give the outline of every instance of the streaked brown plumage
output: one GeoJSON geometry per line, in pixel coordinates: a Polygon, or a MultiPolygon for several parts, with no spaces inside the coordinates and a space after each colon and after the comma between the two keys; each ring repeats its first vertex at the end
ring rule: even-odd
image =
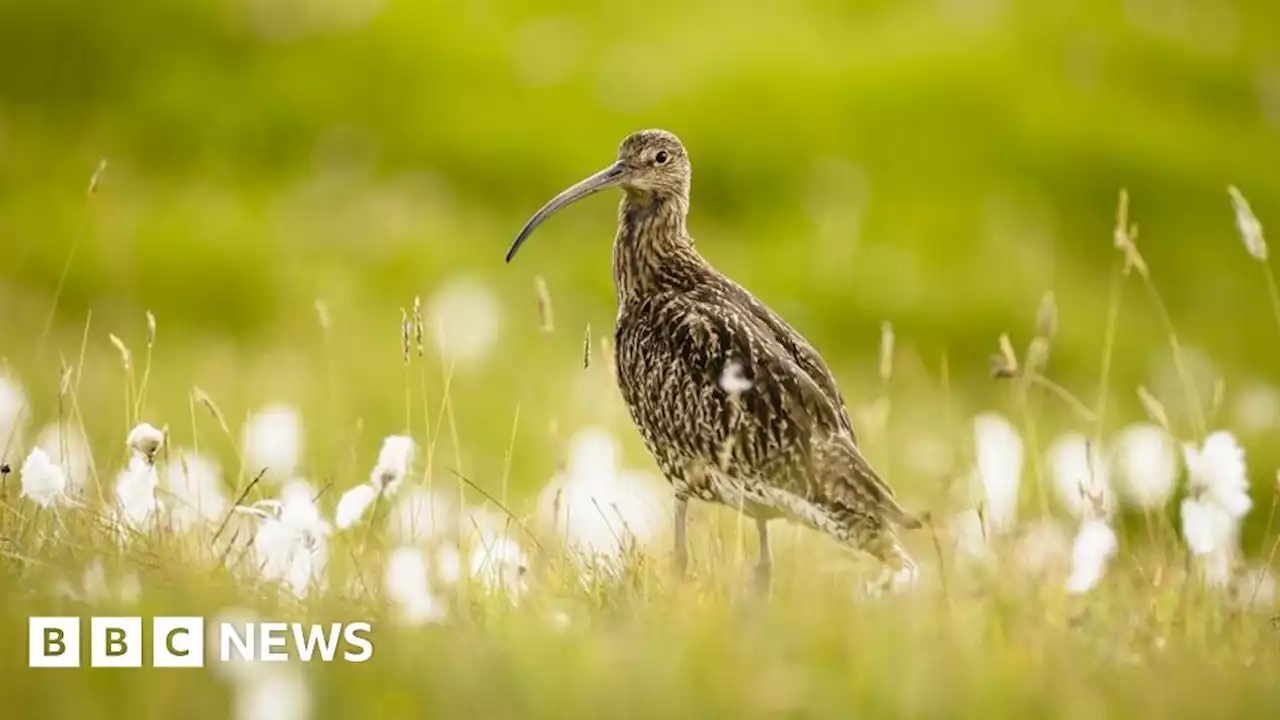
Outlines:
{"type": "Polygon", "coordinates": [[[686,228],[691,170],[685,148],[672,133],[648,129],[628,136],[620,146],[616,163],[556,196],[527,223],[507,255],[508,262],[535,228],[556,210],[608,186],[624,189],[613,250],[613,273],[619,311],[615,335],[617,382],[634,421],[655,461],[674,487],[676,499],[676,558],[681,573],[688,564],[684,525],[689,498],[735,506],[756,520],[762,543],[756,581],[767,586],[771,566],[766,522],[779,516],[792,519],[829,534],[844,544],[872,553],[894,571],[915,571],[892,526],[919,527],[919,521],[904,510],[860,453],[840,391],[821,356],[800,334],[743,288],[717,271],[696,251],[686,228]]]}

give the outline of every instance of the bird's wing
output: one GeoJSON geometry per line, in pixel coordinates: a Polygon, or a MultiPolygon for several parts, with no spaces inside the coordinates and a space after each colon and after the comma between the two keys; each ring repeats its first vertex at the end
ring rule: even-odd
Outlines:
{"type": "Polygon", "coordinates": [[[784,349],[794,362],[814,383],[829,400],[836,410],[841,426],[856,442],[856,437],[847,413],[845,401],[827,364],[813,346],[781,317],[744,288],[729,281],[728,293],[740,304],[748,308],[754,317],[766,326],[774,335],[780,346],[784,349]]]}
{"type": "MultiPolygon", "coordinates": [[[[809,483],[812,474],[797,472],[809,454],[811,438],[841,434],[845,421],[841,410],[777,339],[775,331],[753,314],[726,303],[712,303],[684,293],[661,293],[650,298],[620,319],[616,348],[620,386],[640,429],[654,453],[671,452],[710,463],[739,477],[769,478],[773,482],[809,483]]],[[[786,488],[809,496],[815,488],[794,486],[786,488]]]]}
{"type": "Polygon", "coordinates": [[[899,504],[891,487],[880,478],[849,437],[837,435],[815,443],[812,464],[817,482],[826,500],[862,513],[873,512],[886,516],[897,524],[909,529],[920,528],[921,522],[899,504]]]}

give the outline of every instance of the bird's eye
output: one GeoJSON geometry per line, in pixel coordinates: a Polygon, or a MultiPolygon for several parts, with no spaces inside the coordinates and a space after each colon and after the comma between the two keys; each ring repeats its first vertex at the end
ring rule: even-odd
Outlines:
{"type": "Polygon", "coordinates": [[[665,164],[669,159],[669,153],[664,150],[657,152],[654,158],[655,164],[661,165],[665,164]]]}

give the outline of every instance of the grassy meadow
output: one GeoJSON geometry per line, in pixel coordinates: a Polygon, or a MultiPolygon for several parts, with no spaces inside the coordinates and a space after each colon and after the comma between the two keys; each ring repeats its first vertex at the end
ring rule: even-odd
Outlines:
{"type": "Polygon", "coordinates": [[[1280,710],[1280,619],[1275,576],[1280,504],[1280,304],[1265,232],[1280,225],[1280,10],[1264,0],[1010,3],[997,0],[602,5],[572,0],[446,4],[380,0],[131,0],[121,3],[0,0],[0,464],[0,670],[8,717],[903,717],[1272,717],[1280,710]],[[875,564],[795,525],[773,530],[775,584],[766,598],[748,591],[756,534],[731,508],[691,506],[692,577],[671,576],[670,501],[613,385],[609,340],[616,311],[608,266],[616,197],[586,201],[549,221],[509,267],[501,257],[527,216],[555,192],[608,163],[625,133],[654,125],[680,134],[694,163],[691,229],[704,256],[778,310],[824,354],[841,384],[865,454],[930,527],[905,536],[922,574],[911,589],[877,592],[875,564]],[[163,615],[373,623],[371,661],[166,669],[27,669],[27,616],[163,615]]]}

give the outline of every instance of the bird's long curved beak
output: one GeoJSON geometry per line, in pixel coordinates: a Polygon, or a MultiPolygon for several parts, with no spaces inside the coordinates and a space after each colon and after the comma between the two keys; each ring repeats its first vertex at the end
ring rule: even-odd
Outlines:
{"type": "Polygon", "coordinates": [[[628,171],[627,166],[621,162],[616,162],[561,192],[547,203],[528,221],[515,240],[506,255],[506,262],[510,262],[521,246],[539,225],[557,211],[583,198],[605,189],[618,186],[623,182],[628,171]]]}

